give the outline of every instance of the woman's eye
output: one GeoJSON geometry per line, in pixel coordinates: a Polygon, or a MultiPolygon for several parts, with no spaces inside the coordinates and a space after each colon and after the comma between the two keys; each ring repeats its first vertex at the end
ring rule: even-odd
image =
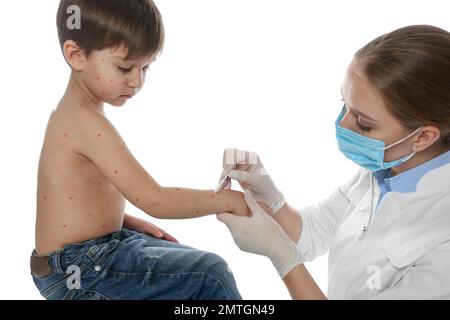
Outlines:
{"type": "Polygon", "coordinates": [[[369,131],[373,128],[362,126],[358,121],[357,124],[358,128],[365,132],[371,132],[369,131]]]}
{"type": "Polygon", "coordinates": [[[116,67],[122,72],[125,73],[132,71],[131,70],[130,68],[123,68],[119,66],[116,67]]]}

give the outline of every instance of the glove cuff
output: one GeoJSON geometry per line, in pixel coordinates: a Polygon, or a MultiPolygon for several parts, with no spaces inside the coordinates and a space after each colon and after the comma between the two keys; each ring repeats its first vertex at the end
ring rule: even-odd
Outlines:
{"type": "Polygon", "coordinates": [[[285,269],[279,270],[277,269],[279,275],[282,280],[288,275],[291,270],[300,265],[304,263],[301,261],[297,261],[293,263],[284,268],[285,269]]]}
{"type": "Polygon", "coordinates": [[[296,245],[290,240],[286,234],[282,234],[276,241],[274,245],[272,255],[271,253],[270,259],[272,263],[278,272],[282,280],[294,267],[295,267],[303,263],[304,260],[300,253],[297,249],[296,245]]]}

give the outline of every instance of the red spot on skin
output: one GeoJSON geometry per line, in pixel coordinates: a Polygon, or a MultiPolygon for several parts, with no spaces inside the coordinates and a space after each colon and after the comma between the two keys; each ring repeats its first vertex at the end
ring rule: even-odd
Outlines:
{"type": "Polygon", "coordinates": [[[71,200],[72,200],[72,197],[68,198],[71,200]]]}
{"type": "Polygon", "coordinates": [[[116,174],[119,172],[116,170],[113,172],[116,174]]]}
{"type": "Polygon", "coordinates": [[[126,81],[123,81],[123,84],[126,85],[126,81]]]}
{"type": "Polygon", "coordinates": [[[104,59],[102,58],[103,63],[104,61],[104,59]]]}
{"type": "Polygon", "coordinates": [[[102,182],[98,182],[98,185],[102,185],[102,182]]]}
{"type": "Polygon", "coordinates": [[[111,80],[109,81],[112,83],[115,81],[111,80]]]}
{"type": "Polygon", "coordinates": [[[101,90],[101,94],[104,94],[106,92],[102,91],[101,90]]]}
{"type": "Polygon", "coordinates": [[[100,77],[98,76],[95,78],[98,80],[100,80],[100,77]]]}
{"type": "Polygon", "coordinates": [[[213,195],[215,194],[211,195],[211,199],[212,198],[216,197],[213,195]]]}
{"type": "Polygon", "coordinates": [[[198,210],[195,212],[198,214],[201,212],[198,210]]]}
{"type": "Polygon", "coordinates": [[[140,200],[138,198],[134,199],[138,202],[140,200]]]}
{"type": "Polygon", "coordinates": [[[92,216],[92,214],[89,214],[89,216],[92,216]]]}
{"type": "Polygon", "coordinates": [[[177,187],[177,191],[180,191],[179,187],[178,189],[177,187]]]}
{"type": "Polygon", "coordinates": [[[44,196],[45,201],[47,198],[47,196],[44,196]]]}
{"type": "Polygon", "coordinates": [[[226,206],[228,209],[230,207],[228,203],[226,206]]]}
{"type": "Polygon", "coordinates": [[[66,139],[68,135],[67,134],[66,132],[64,135],[64,136],[66,139]]]}
{"type": "Polygon", "coordinates": [[[105,225],[103,223],[102,228],[105,228],[105,225]]]}
{"type": "Polygon", "coordinates": [[[68,226],[64,225],[63,224],[63,228],[66,228],[68,226]]]}
{"type": "Polygon", "coordinates": [[[97,136],[97,137],[101,137],[101,136],[100,132],[97,136]]]}

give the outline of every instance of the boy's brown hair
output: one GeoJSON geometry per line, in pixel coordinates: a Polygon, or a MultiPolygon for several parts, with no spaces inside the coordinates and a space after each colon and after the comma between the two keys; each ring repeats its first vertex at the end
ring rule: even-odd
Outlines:
{"type": "Polygon", "coordinates": [[[62,50],[65,41],[70,39],[76,42],[85,52],[88,58],[93,50],[102,50],[106,48],[117,48],[123,44],[128,50],[126,59],[134,59],[149,56],[162,50],[164,42],[164,28],[160,12],[152,0],[61,0],[59,6],[57,14],[57,26],[60,45],[62,50]],[[80,28],[69,28],[67,22],[71,15],[70,11],[73,6],[78,6],[80,13],[80,28]]]}
{"type": "Polygon", "coordinates": [[[356,52],[355,59],[369,81],[382,95],[389,112],[398,119],[407,129],[414,130],[423,125],[434,125],[441,130],[441,142],[444,147],[450,148],[450,33],[440,28],[428,25],[412,25],[392,31],[375,39],[356,52]]]}

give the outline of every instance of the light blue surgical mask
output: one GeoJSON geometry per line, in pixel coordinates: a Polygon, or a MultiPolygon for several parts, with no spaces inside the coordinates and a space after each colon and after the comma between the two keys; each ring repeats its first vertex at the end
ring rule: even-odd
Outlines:
{"type": "Polygon", "coordinates": [[[359,134],[351,130],[342,127],[340,123],[346,112],[345,104],[343,109],[335,123],[337,143],[340,150],[346,157],[363,167],[372,171],[376,171],[395,167],[405,162],[414,156],[416,152],[414,152],[409,155],[393,161],[388,162],[384,162],[384,155],[386,150],[401,143],[419,131],[422,127],[419,128],[404,138],[388,146],[385,146],[385,142],[381,140],[372,139],[359,134]]]}

